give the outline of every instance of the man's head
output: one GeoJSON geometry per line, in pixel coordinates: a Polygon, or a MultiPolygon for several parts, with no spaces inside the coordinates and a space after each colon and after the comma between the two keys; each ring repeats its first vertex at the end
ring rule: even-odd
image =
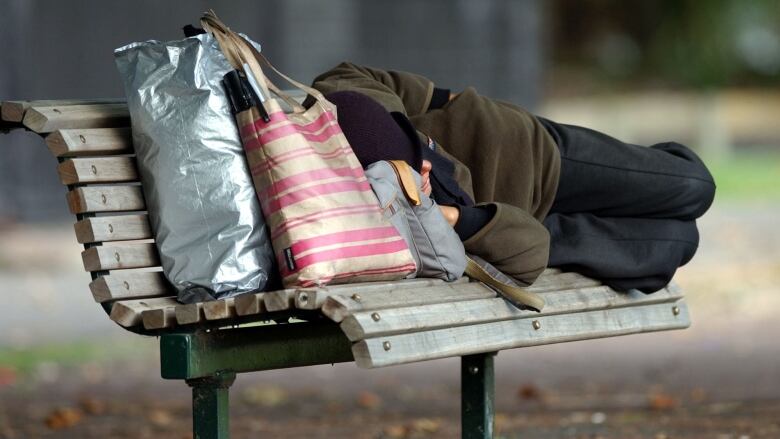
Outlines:
{"type": "Polygon", "coordinates": [[[407,118],[401,113],[391,113],[371,98],[361,93],[350,91],[340,91],[325,95],[326,99],[336,105],[338,112],[338,121],[341,128],[361,164],[365,167],[377,161],[386,160],[404,160],[420,173],[422,166],[422,146],[416,131],[407,118]]]}

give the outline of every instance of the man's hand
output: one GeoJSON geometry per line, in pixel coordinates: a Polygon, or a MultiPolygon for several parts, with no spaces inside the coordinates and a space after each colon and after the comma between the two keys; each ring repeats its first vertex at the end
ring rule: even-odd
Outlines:
{"type": "Polygon", "coordinates": [[[438,207],[449,224],[454,227],[457,222],[459,218],[459,209],[455,207],[449,206],[439,205],[438,207]]]}

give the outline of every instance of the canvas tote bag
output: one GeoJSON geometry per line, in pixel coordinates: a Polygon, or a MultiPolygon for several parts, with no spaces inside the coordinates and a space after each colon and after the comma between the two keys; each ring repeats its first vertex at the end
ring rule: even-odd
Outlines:
{"type": "Polygon", "coordinates": [[[285,287],[305,287],[339,283],[401,279],[416,271],[416,265],[407,245],[393,225],[383,217],[381,209],[361,166],[337,123],[334,106],[316,90],[301,84],[280,73],[258,52],[239,35],[230,30],[209,11],[200,22],[206,31],[213,33],[227,58],[235,68],[252,77],[264,99],[265,121],[256,105],[235,115],[257,194],[271,234],[272,244],[285,287]],[[267,79],[260,66],[260,62],[271,68],[281,77],[314,98],[315,104],[306,109],[283,93],[267,79]],[[286,115],[278,101],[269,90],[293,107],[293,112],[286,115]]]}

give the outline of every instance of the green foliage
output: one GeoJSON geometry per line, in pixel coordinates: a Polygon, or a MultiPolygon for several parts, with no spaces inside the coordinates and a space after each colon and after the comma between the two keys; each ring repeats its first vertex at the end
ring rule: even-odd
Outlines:
{"type": "Polygon", "coordinates": [[[620,0],[584,0],[576,2],[557,0],[551,10],[554,39],[554,56],[556,65],[574,66],[602,81],[608,81],[613,88],[617,85],[634,85],[639,82],[661,85],[703,89],[737,85],[780,85],[780,2],[776,0],[663,0],[636,2],[627,2],[620,0]]]}
{"type": "Polygon", "coordinates": [[[51,342],[22,348],[0,347],[0,366],[10,368],[24,374],[34,371],[39,364],[46,363],[54,363],[60,366],[77,366],[92,361],[100,362],[126,358],[136,358],[143,357],[150,358],[154,353],[153,346],[145,346],[149,343],[138,343],[132,341],[108,344],[105,340],[82,340],[57,343],[51,342]]]}
{"type": "Polygon", "coordinates": [[[716,198],[720,200],[737,201],[758,201],[775,202],[780,200],[780,154],[762,153],[764,154],[744,154],[738,155],[731,159],[708,164],[717,184],[716,198]]]}

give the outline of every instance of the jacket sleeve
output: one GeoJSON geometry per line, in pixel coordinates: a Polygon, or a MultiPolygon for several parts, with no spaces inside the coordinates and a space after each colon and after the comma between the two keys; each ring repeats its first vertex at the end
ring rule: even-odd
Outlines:
{"type": "Polygon", "coordinates": [[[389,71],[343,62],[337,66],[314,79],[313,86],[324,94],[348,90],[360,92],[371,97],[380,103],[389,111],[399,111],[410,117],[424,113],[428,109],[434,89],[433,82],[423,76],[411,73],[398,71],[389,71]]]}
{"type": "Polygon", "coordinates": [[[530,214],[522,209],[508,204],[500,203],[486,203],[495,205],[496,211],[492,219],[471,237],[464,242],[464,246],[467,252],[477,255],[486,260],[503,272],[525,285],[531,285],[545,268],[548,262],[550,242],[549,232],[541,223],[530,214]]]}

